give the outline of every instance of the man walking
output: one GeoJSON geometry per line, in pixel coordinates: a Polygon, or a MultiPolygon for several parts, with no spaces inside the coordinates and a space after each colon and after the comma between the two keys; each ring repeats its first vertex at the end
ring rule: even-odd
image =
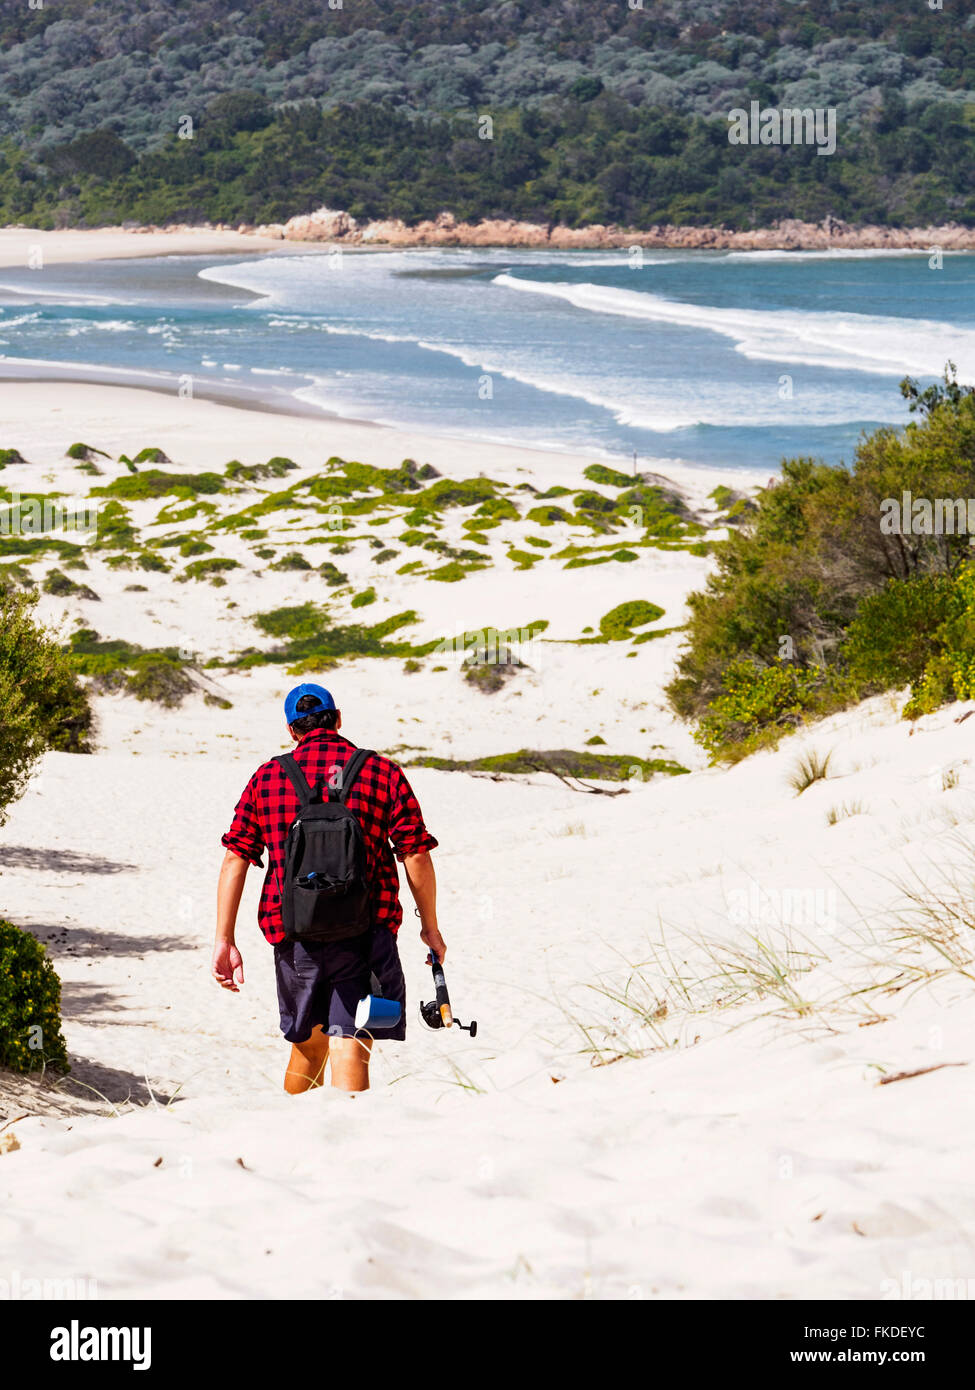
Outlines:
{"type": "Polygon", "coordinates": [[[368,1090],[372,1036],[354,1027],[357,1002],[368,993],[380,993],[402,1005],[400,1023],[379,1036],[396,1040],[405,1038],[405,984],[395,937],[403,920],[395,858],[402,862],[421,922],[420,937],[434,958],[443,962],[446,949],[437,925],[435,872],[429,852],[439,843],[426,830],[419,804],[401,768],[375,752],[357,760],[350,786],[343,788],[343,772],[358,750],[338,733],[342,720],[331,694],[321,686],[304,683],[288,693],[284,715],[295,746],[292,755],[310,788],[342,788],[341,799],[359,824],[365,844],[365,871],[371,929],[342,940],[318,941],[287,935],[282,914],[287,838],[303,802],[280,760],[271,759],[255,771],[238,802],[231,828],[221,839],[226,851],[219,878],[216,935],[211,973],[223,988],[236,993],[243,982],[243,962],[235,941],[236,919],[248,866],[262,866],[261,851],[268,851],[268,864],[259,906],[259,925],[273,948],[282,1033],[292,1048],[283,1088],[292,1094],[321,1085],[326,1064],[331,1063],[331,1085],[350,1092],[368,1090]]]}

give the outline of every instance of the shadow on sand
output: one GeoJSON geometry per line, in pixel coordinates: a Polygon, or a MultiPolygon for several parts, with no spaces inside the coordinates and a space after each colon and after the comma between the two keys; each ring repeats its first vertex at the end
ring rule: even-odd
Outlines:
{"type": "Polygon", "coordinates": [[[28,869],[50,873],[70,873],[111,874],[136,871],[139,866],[65,849],[39,849],[28,846],[9,846],[0,846],[0,866],[28,869]]]}
{"type": "Polygon", "coordinates": [[[137,935],[96,929],[75,925],[68,926],[45,923],[33,923],[18,922],[19,926],[48,948],[53,960],[65,955],[83,956],[120,955],[142,956],[152,952],[190,950],[197,948],[199,943],[188,938],[169,935],[137,935]]]}

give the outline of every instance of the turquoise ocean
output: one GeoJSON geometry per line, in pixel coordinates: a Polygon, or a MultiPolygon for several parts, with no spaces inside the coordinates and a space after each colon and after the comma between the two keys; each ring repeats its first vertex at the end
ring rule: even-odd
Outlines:
{"type": "Polygon", "coordinates": [[[907,374],[929,383],[953,360],[961,380],[975,383],[975,255],[866,252],[578,252],[416,249],[399,252],[286,253],[249,257],[167,257],[0,271],[0,376],[64,375],[173,389],[180,378],[191,377],[196,392],[457,436],[607,457],[774,470],[783,458],[799,454],[849,461],[862,431],[909,418],[897,384],[907,374]]]}

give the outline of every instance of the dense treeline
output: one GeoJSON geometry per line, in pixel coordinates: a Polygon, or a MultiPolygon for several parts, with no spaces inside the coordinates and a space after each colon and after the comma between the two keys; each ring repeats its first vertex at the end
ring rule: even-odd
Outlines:
{"type": "Polygon", "coordinates": [[[784,463],[781,480],[760,492],[757,507],[719,553],[717,567],[704,592],[691,596],[687,645],[667,693],[676,711],[697,722],[697,738],[716,760],[734,760],[777,739],[804,721],[880,692],[912,687],[904,714],[914,719],[953,699],[975,699],[975,577],[968,498],[975,497],[975,391],[957,385],[950,363],[943,383],[921,391],[910,378],[901,385],[919,419],[902,430],[884,427],[862,438],[850,469],[802,457],[784,463]]]}
{"type": "Polygon", "coordinates": [[[785,7],[766,0],[646,0],[643,9],[561,0],[217,0],[60,0],[41,9],[9,4],[0,10],[0,138],[8,143],[0,173],[0,204],[5,219],[59,221],[283,218],[325,203],[366,215],[430,216],[445,207],[464,217],[505,214],[555,221],[715,222],[744,227],[786,214],[878,221],[972,219],[972,130],[975,123],[975,19],[900,0],[796,0],[785,7]],[[827,160],[806,149],[728,149],[726,113],[753,100],[769,105],[837,108],[841,153],[827,160]],[[477,140],[477,117],[487,113],[496,120],[495,142],[477,140]],[[196,138],[178,141],[190,120],[196,138]]]}
{"type": "Polygon", "coordinates": [[[636,227],[662,222],[750,227],[790,215],[817,221],[830,212],[851,221],[899,224],[975,220],[975,153],[962,108],[946,103],[905,108],[902,98],[890,92],[871,126],[840,134],[836,155],[821,157],[813,147],[730,146],[727,123],[650,107],[636,107],[606,91],[540,108],[497,114],[492,139],[479,139],[476,117],[410,117],[389,104],[361,103],[325,110],[311,103],[275,113],[261,94],[244,92],[217,97],[190,139],[176,139],[139,157],[110,129],[87,134],[49,149],[42,164],[9,145],[0,152],[0,220],[41,226],[176,221],[272,222],[325,205],[344,208],[360,218],[391,216],[414,222],[446,208],[466,219],[507,215],[570,225],[609,221],[636,227]]]}

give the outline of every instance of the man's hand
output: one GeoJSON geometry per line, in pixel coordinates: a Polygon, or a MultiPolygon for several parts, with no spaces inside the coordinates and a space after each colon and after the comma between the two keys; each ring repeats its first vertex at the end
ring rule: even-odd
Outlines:
{"type": "Polygon", "coordinates": [[[421,941],[427,946],[431,957],[427,962],[432,964],[433,958],[443,964],[446,952],[446,946],[437,926],[421,926],[420,937],[421,941]]]}
{"type": "Polygon", "coordinates": [[[212,976],[223,988],[233,992],[239,992],[239,987],[244,982],[242,958],[234,942],[235,923],[248,866],[248,862],[227,849],[220,871],[217,899],[217,923],[212,965],[212,976]]]}
{"type": "Polygon", "coordinates": [[[230,941],[219,941],[215,944],[212,965],[213,978],[224,988],[232,992],[239,992],[239,986],[244,983],[242,956],[234,943],[230,941]]]}

